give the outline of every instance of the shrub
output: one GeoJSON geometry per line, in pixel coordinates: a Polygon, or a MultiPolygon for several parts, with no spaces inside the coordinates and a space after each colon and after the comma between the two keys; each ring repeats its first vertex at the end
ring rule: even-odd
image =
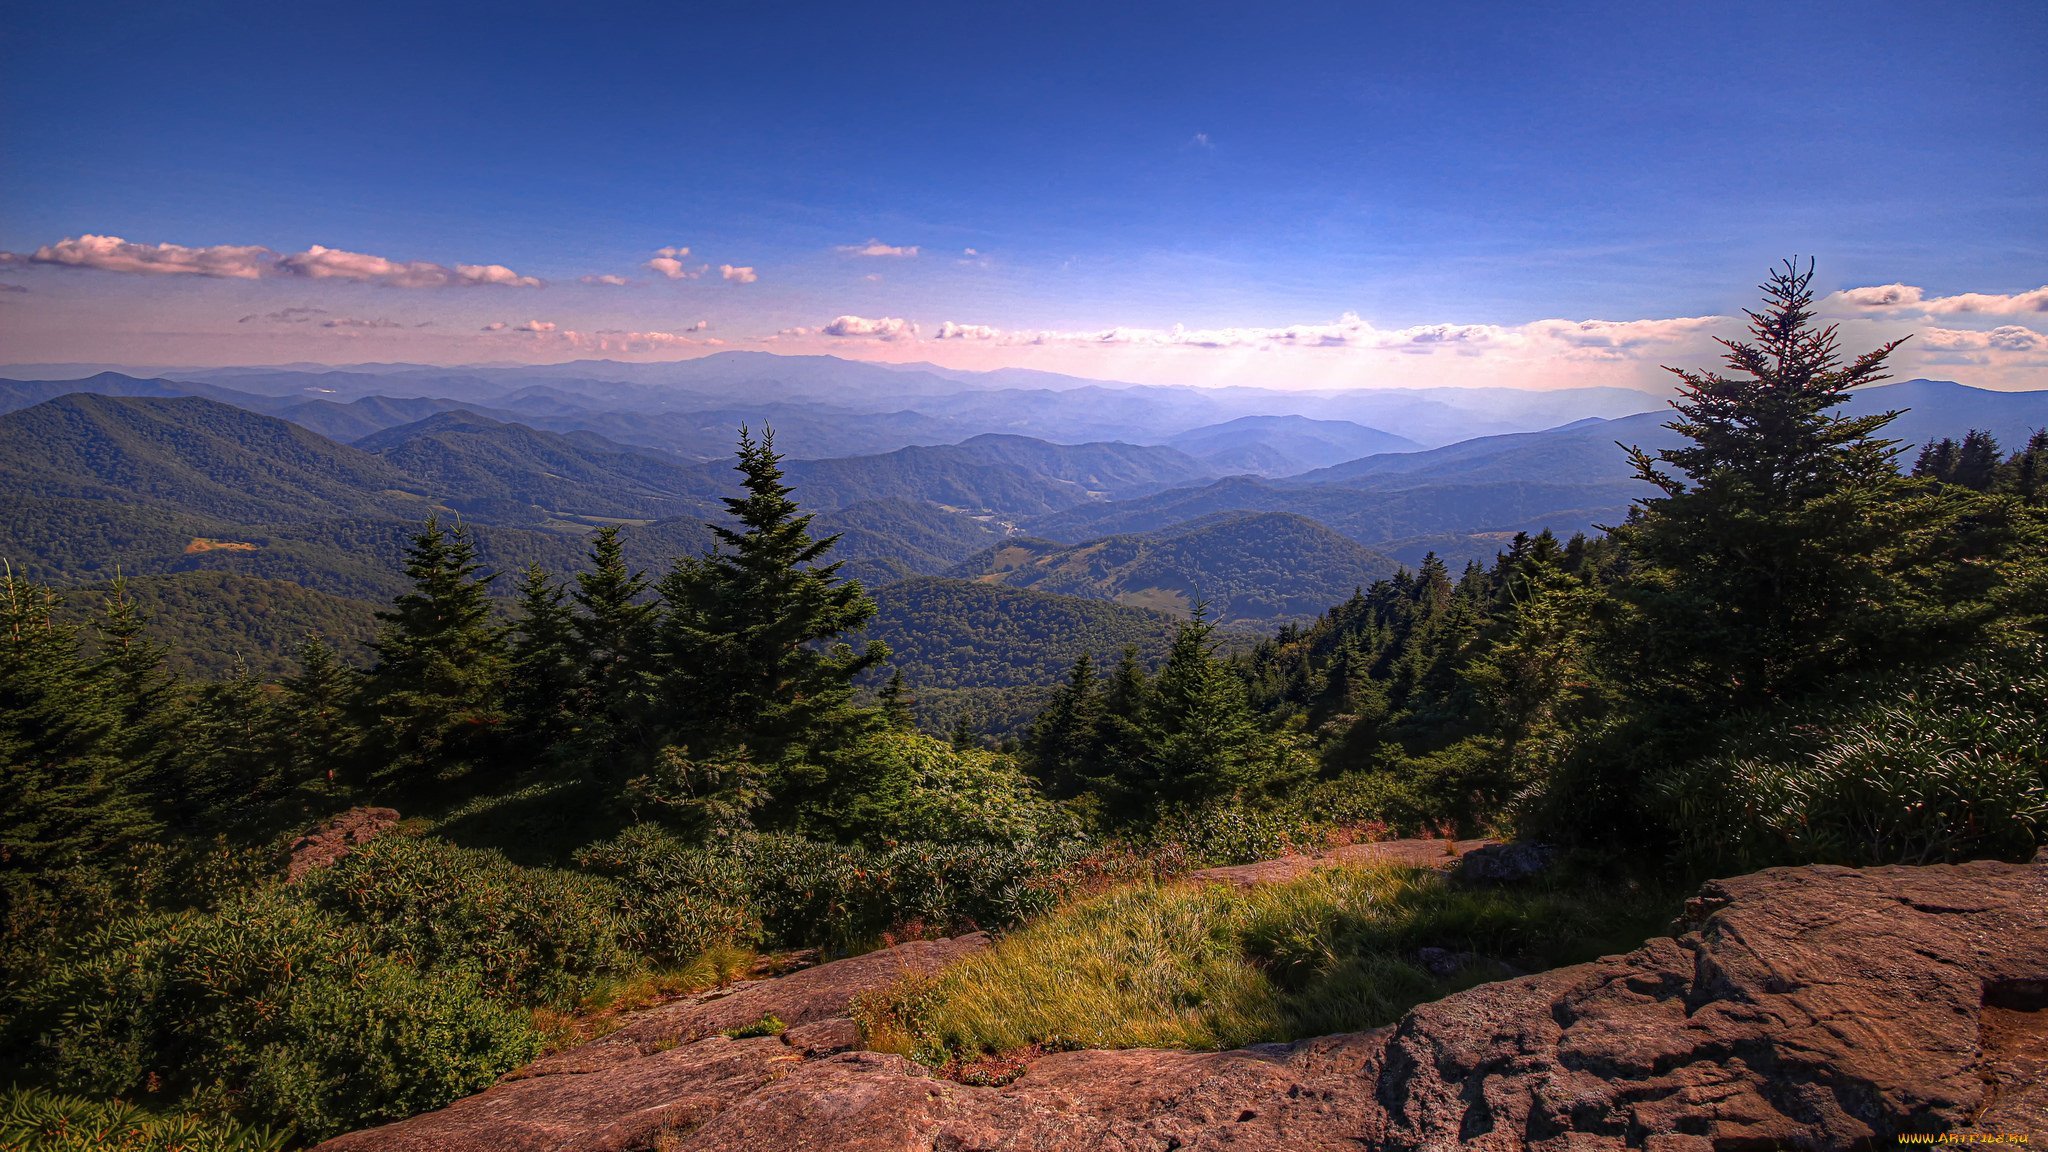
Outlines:
{"type": "Polygon", "coordinates": [[[1058,810],[1035,789],[1011,756],[982,749],[959,749],[946,742],[912,732],[888,731],[869,737],[849,754],[850,771],[861,779],[860,791],[849,803],[843,821],[852,837],[868,843],[912,842],[1005,844],[1038,839],[1054,829],[1058,810]]]}
{"type": "Polygon", "coordinates": [[[1721,754],[1676,766],[1653,779],[1652,791],[1677,829],[1683,851],[1696,866],[1751,868],[1777,863],[1825,862],[1855,865],[1928,862],[1986,856],[2023,857],[2048,836],[2048,652],[2037,650],[2009,659],[1985,659],[1907,680],[1863,681],[1832,704],[1759,718],[1754,732],[1731,743],[1721,754]]]}
{"type": "Polygon", "coordinates": [[[32,1089],[15,1088],[0,1097],[0,1147],[13,1152],[278,1152],[286,1146],[287,1136],[268,1129],[190,1115],[159,1115],[123,1101],[99,1102],[32,1089]]]}
{"type": "Polygon", "coordinates": [[[606,879],[563,870],[519,867],[492,850],[462,848],[428,839],[386,835],[371,842],[308,882],[307,890],[316,902],[370,928],[379,952],[403,956],[419,967],[462,967],[476,972],[486,990],[521,1003],[572,1007],[590,978],[627,971],[637,964],[627,942],[636,929],[621,918],[622,893],[606,879]]]}
{"type": "Polygon", "coordinates": [[[887,930],[914,921],[941,932],[1013,924],[1055,905],[1068,882],[1073,849],[1030,843],[1018,845],[907,843],[883,849],[850,847],[786,835],[748,835],[714,847],[697,847],[654,825],[640,825],[580,852],[578,863],[617,882],[629,901],[694,900],[702,907],[748,918],[737,931],[785,944],[817,944],[843,949],[867,942],[887,930]]]}
{"type": "Polygon", "coordinates": [[[538,1050],[527,1013],[489,999],[470,968],[427,971],[379,951],[374,935],[295,893],[273,889],[206,913],[186,912],[140,916],[103,928],[19,995],[8,1044],[40,1078],[59,1089],[105,1097],[158,1092],[206,1115],[244,1114],[266,1123],[296,1125],[299,1137],[310,1140],[428,1109],[483,1087],[538,1050]]]}

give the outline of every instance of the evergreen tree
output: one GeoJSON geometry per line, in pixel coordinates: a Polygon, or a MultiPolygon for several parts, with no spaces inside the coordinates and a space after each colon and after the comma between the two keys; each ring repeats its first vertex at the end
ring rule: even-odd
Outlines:
{"type": "Polygon", "coordinates": [[[1181,625],[1158,675],[1151,681],[1140,727],[1142,754],[1121,765],[1119,783],[1127,799],[1149,807],[1202,802],[1232,796],[1248,797],[1271,790],[1305,766],[1289,747],[1264,732],[1251,710],[1244,683],[1230,666],[1216,657],[1213,630],[1204,605],[1198,605],[1191,619],[1181,625]]]}
{"type": "Polygon", "coordinates": [[[298,651],[299,671],[284,681],[284,700],[279,718],[283,729],[278,740],[293,780],[328,790],[362,784],[361,779],[348,775],[360,767],[359,745],[363,736],[349,715],[349,705],[360,690],[360,675],[339,660],[333,646],[316,634],[307,638],[298,651]]]}
{"type": "Polygon", "coordinates": [[[563,586],[537,563],[523,570],[508,647],[509,682],[507,692],[508,726],[529,758],[540,759],[567,738],[576,723],[584,680],[578,653],[576,622],[563,586]]]}
{"type": "Polygon", "coordinates": [[[57,914],[47,902],[85,874],[103,874],[130,849],[154,838],[160,829],[124,747],[121,697],[98,679],[80,653],[76,632],[53,622],[56,595],[9,572],[0,576],[0,920],[10,936],[30,929],[29,906],[43,904],[37,919],[57,914]]]}
{"type": "Polygon", "coordinates": [[[572,621],[575,646],[582,663],[582,719],[586,729],[581,739],[584,754],[603,764],[646,743],[649,708],[656,679],[652,661],[658,608],[644,596],[649,584],[642,573],[628,568],[617,528],[609,526],[594,532],[589,552],[590,570],[578,574],[573,599],[578,611],[572,621]]]}
{"type": "Polygon", "coordinates": [[[1944,438],[1939,440],[1930,440],[1923,448],[1911,469],[1911,475],[1916,478],[1929,479],[1941,482],[1951,482],[1954,478],[1958,459],[1959,447],[1953,439],[1944,438]]]}
{"type": "Polygon", "coordinates": [[[157,722],[176,689],[175,679],[165,670],[166,647],[147,638],[145,618],[130,595],[127,580],[117,574],[105,596],[101,617],[98,623],[99,656],[96,676],[111,690],[122,711],[123,725],[138,733],[157,722]]]}
{"type": "Polygon", "coordinates": [[[915,699],[910,695],[900,668],[893,669],[890,678],[878,694],[877,703],[886,724],[894,730],[907,732],[917,730],[913,710],[915,699]]]}
{"type": "Polygon", "coordinates": [[[1052,797],[1070,799],[1100,777],[1105,703],[1092,656],[1084,651],[1077,659],[1066,680],[1036,720],[1024,745],[1035,777],[1052,797]]]}
{"type": "Polygon", "coordinates": [[[822,743],[847,743],[877,718],[853,702],[853,680],[888,657],[886,645],[874,640],[860,653],[834,640],[872,620],[876,608],[858,583],[837,578],[838,564],[822,562],[838,537],[813,538],[810,519],[790,497],[769,429],[757,441],[743,427],[737,453],[744,495],[725,499],[732,524],[712,526],[721,549],[705,556],[680,560],[658,586],[664,611],[660,639],[663,739],[701,758],[729,758],[741,750],[756,763],[785,773],[785,783],[826,784],[813,764],[798,770],[822,743]]]}
{"type": "Polygon", "coordinates": [[[1964,487],[1981,492],[1990,490],[1996,481],[2003,459],[1995,439],[1988,433],[1971,428],[1957,450],[1953,474],[1947,478],[1964,487]]]}
{"type": "Polygon", "coordinates": [[[1751,312],[1750,340],[1725,342],[1729,374],[1672,369],[1681,381],[1672,428],[1688,442],[1654,455],[1630,449],[1637,475],[1663,492],[1617,533],[1634,558],[1635,574],[1622,591],[1635,612],[1633,629],[1620,643],[1640,689],[1686,708],[1722,711],[1811,687],[1821,676],[1867,659],[1903,591],[1884,559],[1889,543],[1904,530],[1904,482],[1894,467],[1893,443],[1877,435],[1898,413],[1845,416],[1834,412],[1856,387],[1878,382],[1896,341],[1842,362],[1834,327],[1813,324],[1811,272],[1789,263],[1768,278],[1763,311],[1751,312]]]}
{"type": "Polygon", "coordinates": [[[413,588],[397,597],[391,609],[377,614],[382,626],[372,645],[376,660],[366,677],[360,704],[366,723],[365,753],[374,759],[370,774],[378,780],[414,785],[460,777],[476,769],[497,750],[507,666],[503,629],[494,623],[487,590],[492,576],[483,576],[465,529],[442,530],[437,518],[430,518],[408,548],[404,568],[413,588]]]}

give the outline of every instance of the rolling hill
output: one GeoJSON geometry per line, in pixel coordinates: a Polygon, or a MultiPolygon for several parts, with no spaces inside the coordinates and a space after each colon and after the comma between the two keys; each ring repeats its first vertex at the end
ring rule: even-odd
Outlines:
{"type": "Polygon", "coordinates": [[[649,451],[636,451],[587,432],[564,435],[453,410],[371,434],[355,443],[415,480],[453,509],[499,522],[545,523],[565,519],[656,519],[687,514],[711,515],[713,477],[700,467],[649,451]]]}
{"type": "Polygon", "coordinates": [[[1214,475],[1210,469],[1175,449],[1114,443],[1062,445],[1020,436],[984,435],[953,445],[906,448],[880,455],[788,462],[785,469],[799,501],[813,510],[832,510],[871,500],[902,499],[936,504],[946,508],[1008,517],[1045,513],[1120,495],[1141,493],[1214,475]]]}
{"type": "Polygon", "coordinates": [[[1349,421],[1313,419],[1297,415],[1261,416],[1245,417],[1184,432],[1167,440],[1167,444],[1194,456],[1221,473],[1246,473],[1263,476],[1288,476],[1373,454],[1418,451],[1423,447],[1414,441],[1349,421]]]}
{"type": "Polygon", "coordinates": [[[1314,616],[1360,587],[1394,573],[1396,562],[1311,519],[1285,512],[1244,513],[1226,512],[1155,533],[1113,536],[1070,547],[1033,539],[1012,539],[976,555],[950,574],[983,582],[1109,600],[1125,605],[1187,616],[1197,600],[1206,601],[1213,618],[1223,621],[1270,620],[1314,616]]]}

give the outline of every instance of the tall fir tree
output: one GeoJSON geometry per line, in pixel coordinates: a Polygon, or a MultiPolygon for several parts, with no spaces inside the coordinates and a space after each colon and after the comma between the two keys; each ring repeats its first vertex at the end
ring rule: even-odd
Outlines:
{"type": "Polygon", "coordinates": [[[654,665],[657,607],[646,595],[649,585],[644,575],[627,564],[618,528],[604,527],[592,535],[588,570],[578,574],[572,599],[577,609],[572,620],[574,643],[582,668],[580,753],[603,772],[623,758],[635,759],[649,750],[651,709],[658,678],[654,665]]]}
{"type": "Polygon", "coordinates": [[[0,919],[8,936],[62,919],[67,889],[91,876],[111,877],[126,852],[158,836],[161,828],[127,745],[121,692],[102,681],[81,654],[76,630],[54,623],[55,594],[8,571],[0,575],[0,919]]]}
{"type": "Polygon", "coordinates": [[[507,694],[508,726],[527,761],[538,761],[549,757],[569,738],[578,720],[585,672],[578,655],[576,623],[565,588],[537,563],[523,569],[508,641],[509,680],[507,694]]]}
{"type": "Polygon", "coordinates": [[[282,731],[278,740],[293,779],[326,795],[362,785],[363,781],[352,775],[363,767],[359,752],[362,735],[349,713],[350,704],[360,690],[360,673],[342,662],[331,644],[318,634],[307,637],[298,650],[298,671],[283,682],[284,696],[280,717],[282,731]]]}
{"type": "Polygon", "coordinates": [[[877,609],[858,582],[838,579],[838,564],[823,561],[839,537],[813,537],[810,517],[791,499],[769,429],[757,440],[742,427],[736,464],[745,494],[724,500],[732,522],[712,525],[721,547],[702,557],[681,559],[658,586],[663,610],[660,649],[663,742],[687,748],[693,757],[730,757],[742,749],[754,763],[788,776],[787,783],[814,789],[828,786],[815,767],[814,752],[826,742],[844,744],[877,722],[874,711],[853,703],[853,680],[888,657],[887,646],[875,640],[858,652],[836,639],[869,623],[877,609]]]}
{"type": "Polygon", "coordinates": [[[493,577],[483,574],[465,528],[443,529],[435,516],[414,538],[405,557],[405,571],[413,586],[378,616],[382,628],[371,646],[376,660],[365,677],[360,704],[366,731],[365,754],[371,758],[370,775],[379,782],[409,787],[456,779],[478,770],[499,751],[507,664],[503,630],[493,619],[487,588],[493,577]]]}
{"type": "Polygon", "coordinates": [[[1681,382],[1670,425],[1686,443],[1654,454],[1629,449],[1638,476],[1662,492],[1617,532],[1635,563],[1622,592],[1634,610],[1632,630],[1618,642],[1639,688],[1689,711],[1721,712],[1804,690],[1828,674],[1870,658],[1878,619],[1897,606],[1898,581],[1886,562],[1887,545],[1901,532],[1906,490],[1894,462],[1894,444],[1878,435],[1898,413],[1839,414],[1853,389],[1881,381],[1896,340],[1843,362],[1834,326],[1814,324],[1812,270],[1789,262],[1767,279],[1763,309],[1750,312],[1749,340],[1724,340],[1728,373],[1672,369],[1681,382]]]}
{"type": "Polygon", "coordinates": [[[1047,793],[1063,800],[1077,795],[1102,777],[1105,707],[1102,686],[1091,655],[1085,651],[1076,659],[1067,679],[1035,721],[1024,745],[1033,773],[1047,793]]]}

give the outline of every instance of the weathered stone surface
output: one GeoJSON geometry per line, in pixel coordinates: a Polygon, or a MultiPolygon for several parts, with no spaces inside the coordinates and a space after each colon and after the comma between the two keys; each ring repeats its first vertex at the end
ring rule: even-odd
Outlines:
{"type": "Polygon", "coordinates": [[[1530,879],[1548,870],[1555,859],[1555,850],[1548,845],[1532,842],[1488,844],[1462,855],[1452,875],[1461,884],[1497,884],[1512,883],[1530,879]]]}
{"type": "MultiPolygon", "coordinates": [[[[1231,1052],[1093,1051],[1044,1056],[1008,1087],[980,1089],[941,1079],[899,1057],[857,1051],[806,1058],[788,1032],[783,1038],[728,1042],[714,1031],[759,1018],[773,985],[751,986],[744,1011],[713,1010],[718,1001],[663,1010],[596,1045],[611,1054],[506,1083],[431,1115],[331,1142],[329,1149],[608,1149],[652,1146],[720,1152],[831,1149],[864,1152],[1228,1149],[1621,1149],[1684,1152],[1772,1147],[1863,1148],[1908,1131],[2048,1132],[2048,853],[2029,865],[1778,869],[1708,885],[1681,931],[1622,956],[1486,985],[1416,1008],[1392,1028],[1231,1052]]],[[[828,995],[775,1000],[783,1020],[823,1026],[828,995]]],[[[935,962],[950,942],[918,959],[864,960],[862,981],[896,964],[935,962]]],[[[820,980],[843,990],[855,979],[820,980]]]]}
{"type": "Polygon", "coordinates": [[[1223,883],[1244,887],[1287,882],[1331,864],[1364,864],[1379,863],[1443,869],[1456,866],[1465,855],[1497,843],[1489,840],[1404,839],[1344,845],[1316,855],[1296,854],[1250,864],[1204,869],[1187,874],[1187,881],[1223,883]]]}
{"type": "Polygon", "coordinates": [[[362,844],[385,832],[400,820],[400,814],[394,809],[375,807],[357,807],[331,817],[313,830],[301,836],[289,847],[287,882],[297,882],[311,871],[331,866],[362,844]]]}

